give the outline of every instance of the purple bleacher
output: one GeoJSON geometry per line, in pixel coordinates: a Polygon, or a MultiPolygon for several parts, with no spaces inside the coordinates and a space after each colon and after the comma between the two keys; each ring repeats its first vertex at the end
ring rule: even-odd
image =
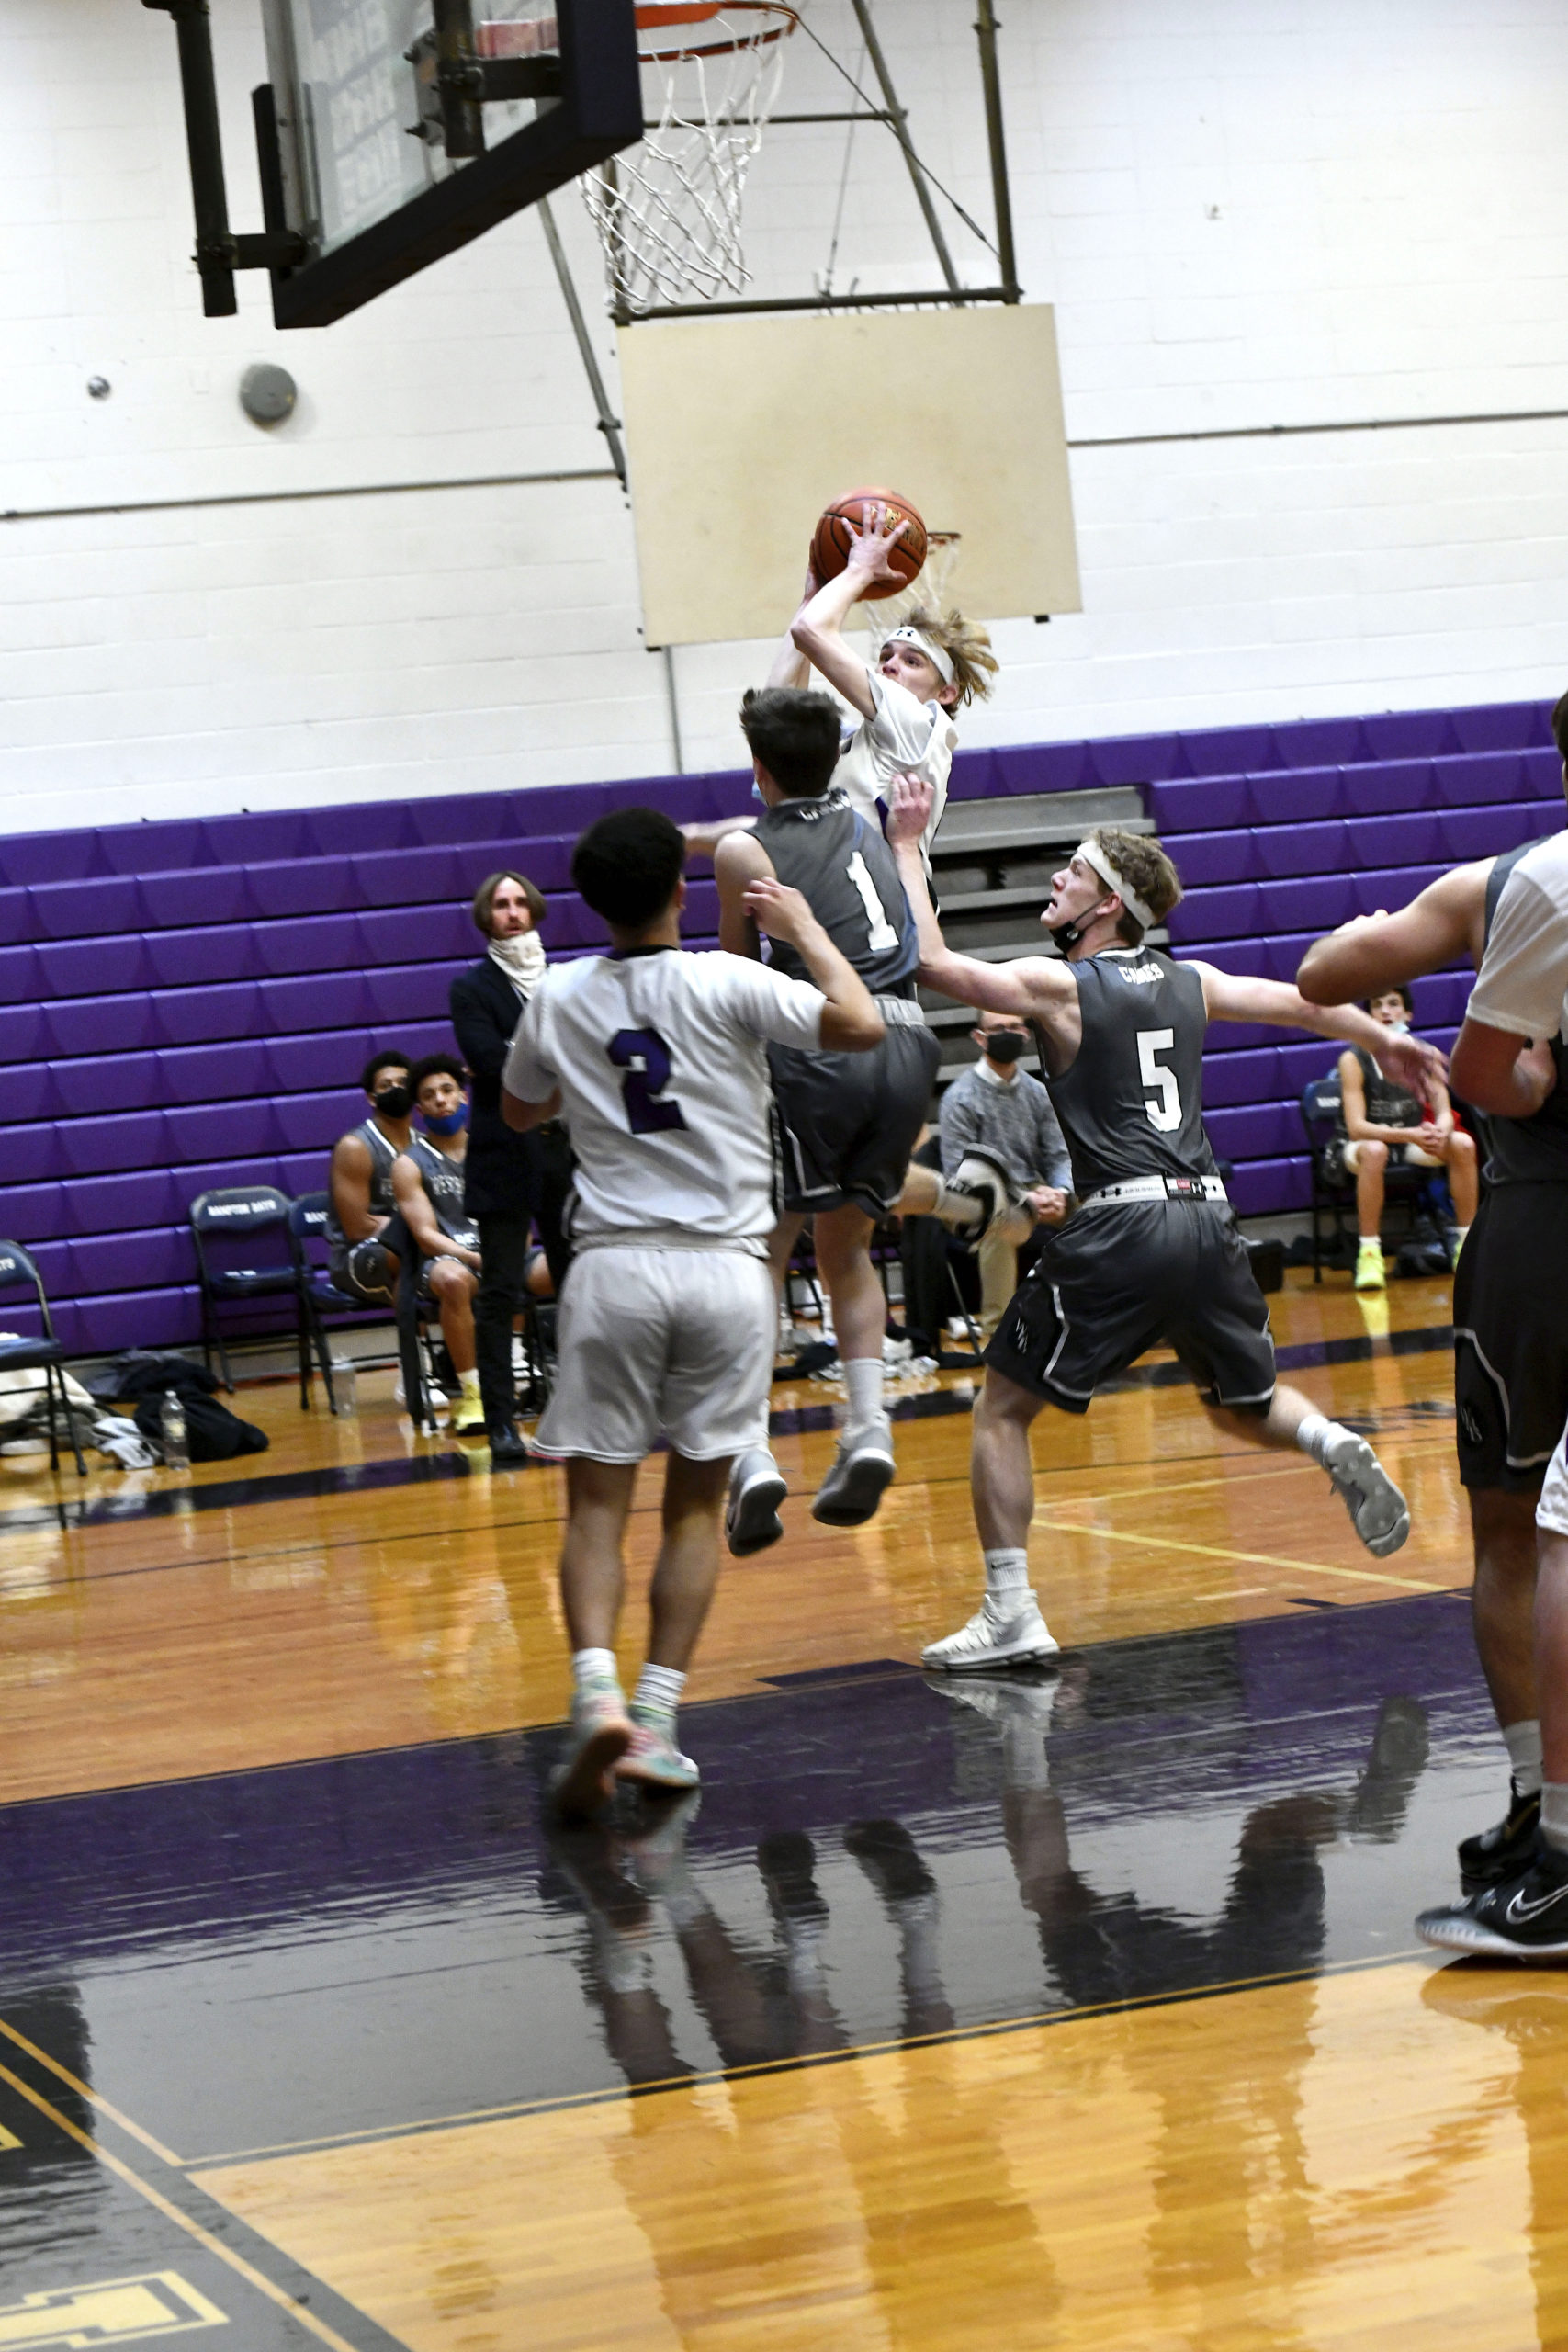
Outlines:
{"type": "MultiPolygon", "coordinates": [[[[450,979],[480,952],[468,902],[482,876],[502,867],[527,873],[547,896],[546,946],[563,962],[603,947],[604,929],[570,890],[570,854],[581,829],[607,809],[647,802],[685,821],[745,811],[750,773],[731,770],[112,826],[0,840],[0,1049],[12,1074],[0,1229],[50,1252],[45,1270],[62,1338],[73,1351],[191,1341],[198,1324],[187,1210],[197,1192],[239,1182],[274,1182],[295,1193],[324,1186],[331,1144],[364,1114],[357,1073],[370,1053],[390,1043],[415,1055],[447,1044],[450,979]]],[[[1189,892],[1169,925],[1179,954],[1288,980],[1309,940],[1354,911],[1404,904],[1437,871],[1559,829],[1565,810],[1545,703],[1300,721],[960,751],[951,782],[955,801],[1134,786],[1175,855],[1189,892]]],[[[1307,1164],[1297,1107],[1302,1085],[1334,1067],[1333,1042],[1240,1023],[1213,1032],[1207,1085],[1211,1131],[1236,1170],[1232,1194],[1246,1214],[1301,1205],[1307,1198],[1307,1164]]],[[[1441,1038],[1461,1021],[1472,977],[1454,970],[1416,983],[1416,1026],[1441,1038]]],[[[691,884],[686,935],[707,944],[717,922],[715,887],[701,868],[691,884]]]]}

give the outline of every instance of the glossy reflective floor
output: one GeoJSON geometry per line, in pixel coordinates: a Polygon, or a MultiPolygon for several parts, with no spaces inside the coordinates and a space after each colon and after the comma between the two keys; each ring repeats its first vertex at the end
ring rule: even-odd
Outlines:
{"type": "MultiPolygon", "coordinates": [[[[928,1681],[918,1647],[968,1611],[976,1574],[964,1479],[970,1390],[951,1374],[899,1398],[900,1482],[868,1531],[818,1530],[803,1505],[832,1447],[828,1391],[780,1387],[778,1451],[795,1488],[784,1545],[728,1573],[682,1724],[706,1780],[700,1803],[552,1835],[543,1800],[568,1680],[553,1579],[562,1494],[554,1472],[489,1476],[484,1454],[412,1437],[377,1379],[355,1424],[300,1415],[286,1386],[244,1398],[275,1439],[251,1476],[59,1480],[6,1458],[0,1474],[0,2347],[145,2340],[226,2325],[228,2343],[508,2352],[536,2346],[1537,2346],[1568,2343],[1568,1978],[1450,1964],[1415,1946],[1413,1913],[1453,1888],[1453,1840],[1497,1812],[1505,1776],[1470,1645],[1466,1532],[1452,1462],[1445,1286],[1402,1283],[1371,1318],[1339,1283],[1275,1302],[1290,1376],[1372,1433],[1412,1498],[1417,1532],[1392,1562],[1369,1560],[1312,1465],[1228,1447],[1157,1361],[1080,1423],[1042,1420],[1034,1573],[1065,1653],[1059,1672],[1002,1684],[928,1681]]],[[[634,1553],[645,1580],[653,1524],[650,1476],[634,1553]]]]}

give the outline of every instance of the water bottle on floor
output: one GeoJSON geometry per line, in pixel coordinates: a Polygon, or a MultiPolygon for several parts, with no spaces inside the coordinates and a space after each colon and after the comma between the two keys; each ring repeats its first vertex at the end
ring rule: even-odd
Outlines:
{"type": "Polygon", "coordinates": [[[352,1358],[331,1358],[330,1363],[333,1410],[340,1418],[355,1417],[357,1411],[356,1365],[352,1358]]]}
{"type": "Polygon", "coordinates": [[[160,1414],[161,1437],[164,1465],[171,1470],[188,1471],[190,1463],[187,1420],[183,1402],[175,1391],[168,1390],[164,1394],[160,1414]]]}

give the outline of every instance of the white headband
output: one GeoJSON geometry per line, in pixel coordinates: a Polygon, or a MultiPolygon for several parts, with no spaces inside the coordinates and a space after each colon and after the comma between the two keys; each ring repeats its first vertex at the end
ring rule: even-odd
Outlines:
{"type": "Polygon", "coordinates": [[[915,627],[906,624],[893,630],[883,641],[884,645],[901,642],[913,645],[927,656],[945,684],[953,684],[955,674],[954,666],[950,656],[942,647],[915,627]]]}
{"type": "Polygon", "coordinates": [[[1080,842],[1074,854],[1089,865],[1111,889],[1122,898],[1125,909],[1145,931],[1155,927],[1156,919],[1148,905],[1122,877],[1107,854],[1097,844],[1087,839],[1080,842]]]}

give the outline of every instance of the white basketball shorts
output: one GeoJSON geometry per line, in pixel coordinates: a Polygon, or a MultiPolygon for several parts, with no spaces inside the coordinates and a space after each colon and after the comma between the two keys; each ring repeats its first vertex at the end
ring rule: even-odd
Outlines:
{"type": "Polygon", "coordinates": [[[563,1286],[558,1317],[558,1379],[532,1442],[545,1455],[640,1463],[661,1433],[674,1451],[695,1462],[731,1456],[756,1443],[766,1417],[776,1340],[778,1309],[767,1261],[733,1250],[668,1250],[615,1245],[587,1249],[574,1259],[563,1286]]]}
{"type": "Polygon", "coordinates": [[[1546,1472],[1536,1517],[1537,1528],[1568,1537],[1568,1430],[1565,1430],[1551,1456],[1546,1472]]]}

